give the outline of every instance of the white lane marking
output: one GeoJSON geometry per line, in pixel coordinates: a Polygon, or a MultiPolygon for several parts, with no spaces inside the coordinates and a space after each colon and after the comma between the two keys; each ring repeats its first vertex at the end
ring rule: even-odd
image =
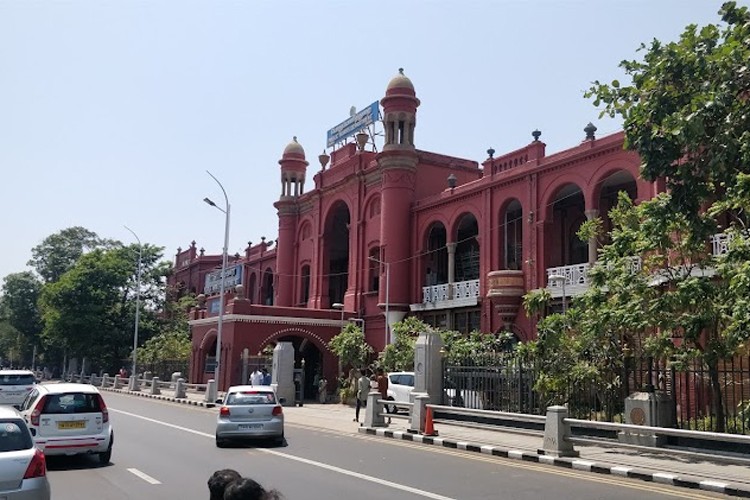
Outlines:
{"type": "Polygon", "coordinates": [[[135,468],[128,468],[127,470],[136,476],[153,485],[157,485],[162,483],[161,482],[148,475],[141,471],[135,468]]]}
{"type": "Polygon", "coordinates": [[[283,453],[273,450],[261,448],[258,451],[274,455],[303,463],[360,479],[387,486],[396,489],[412,493],[421,496],[437,500],[455,500],[450,497],[448,497],[411,487],[363,474],[351,471],[327,464],[283,453]]]}
{"type": "MultiPolygon", "coordinates": [[[[273,450],[261,448],[255,450],[262,452],[329,470],[341,474],[346,475],[365,480],[415,494],[421,496],[437,500],[455,500],[455,499],[437,494],[403,485],[371,476],[344,469],[327,464],[283,453],[273,450]]],[[[147,421],[204,437],[214,438],[214,435],[154,419],[129,412],[115,409],[110,407],[108,411],[111,411],[147,421]]],[[[138,470],[134,469],[130,471],[137,475],[133,470],[138,470]]]]}

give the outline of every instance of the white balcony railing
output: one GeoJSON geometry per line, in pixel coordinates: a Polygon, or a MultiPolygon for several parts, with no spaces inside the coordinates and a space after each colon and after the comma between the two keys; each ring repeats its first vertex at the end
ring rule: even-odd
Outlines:
{"type": "Polygon", "coordinates": [[[730,242],[732,237],[730,234],[725,234],[716,234],[712,236],[712,252],[714,256],[719,256],[728,253],[729,247],[730,242]]]}
{"type": "MultiPolygon", "coordinates": [[[[475,297],[479,297],[479,279],[471,280],[459,282],[452,283],[452,299],[462,299],[475,297]]],[[[449,300],[449,283],[442,284],[423,287],[423,303],[434,303],[449,300]]]]}
{"type": "Polygon", "coordinates": [[[564,285],[566,288],[579,287],[588,287],[588,278],[587,274],[590,267],[591,266],[587,263],[564,266],[560,266],[551,268],[547,268],[547,277],[548,275],[547,287],[551,290],[562,290],[563,286],[563,280],[550,280],[549,276],[562,276],[565,278],[564,285]]]}

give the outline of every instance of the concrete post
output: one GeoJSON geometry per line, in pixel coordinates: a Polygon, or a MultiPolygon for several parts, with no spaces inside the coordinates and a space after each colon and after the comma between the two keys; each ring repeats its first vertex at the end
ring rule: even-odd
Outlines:
{"type": "Polygon", "coordinates": [[[175,388],[175,398],[179,399],[183,399],[187,397],[186,392],[185,379],[181,378],[176,379],[175,388]]]}
{"type": "Polygon", "coordinates": [[[574,450],[573,445],[568,439],[571,435],[570,430],[570,426],[564,421],[568,416],[568,409],[564,406],[552,406],[547,408],[543,448],[540,453],[556,457],[576,457],[580,454],[574,450]]]}
{"type": "Polygon", "coordinates": [[[422,393],[416,393],[412,392],[410,395],[410,399],[413,404],[412,411],[410,415],[410,423],[409,432],[416,433],[421,433],[424,431],[426,418],[426,408],[429,401],[429,395],[422,393]]]}
{"type": "Polygon", "coordinates": [[[148,371],[145,371],[142,378],[145,380],[150,380],[152,377],[152,372],[148,371]]]}
{"type": "Polygon", "coordinates": [[[210,379],[207,383],[207,387],[204,399],[204,401],[212,404],[216,402],[217,398],[217,387],[216,380],[210,379]]]}
{"type": "Polygon", "coordinates": [[[273,352],[272,371],[272,386],[276,391],[277,397],[285,399],[283,406],[294,406],[295,400],[294,365],[294,348],[292,342],[278,342],[275,347],[273,352]]]}
{"type": "Polygon", "coordinates": [[[113,388],[116,389],[120,389],[122,386],[122,381],[119,375],[115,375],[113,384],[113,388]]]}
{"type": "Polygon", "coordinates": [[[179,378],[182,378],[182,373],[180,372],[173,372],[171,376],[171,382],[170,380],[171,387],[175,387],[176,383],[179,378]]]}
{"type": "Polygon", "coordinates": [[[131,375],[129,379],[129,384],[128,389],[131,391],[140,391],[140,382],[137,376],[138,375],[131,375]]]}
{"type": "Polygon", "coordinates": [[[101,387],[106,387],[106,386],[108,382],[109,375],[108,373],[104,373],[102,377],[101,383],[101,387]]]}
{"type": "Polygon", "coordinates": [[[161,392],[159,386],[159,377],[153,377],[152,379],[152,383],[151,387],[150,394],[154,395],[158,395],[162,393],[161,392]]]}
{"type": "Polygon", "coordinates": [[[414,352],[415,380],[414,392],[419,393],[426,393],[429,397],[429,403],[436,404],[441,404],[442,397],[443,377],[442,355],[441,352],[443,345],[442,339],[438,333],[430,332],[422,332],[417,339],[414,352]]]}
{"type": "Polygon", "coordinates": [[[367,400],[367,404],[365,414],[365,427],[386,427],[385,419],[382,415],[384,409],[383,404],[378,403],[378,401],[381,397],[380,393],[376,391],[372,391],[368,393],[367,400]]]}

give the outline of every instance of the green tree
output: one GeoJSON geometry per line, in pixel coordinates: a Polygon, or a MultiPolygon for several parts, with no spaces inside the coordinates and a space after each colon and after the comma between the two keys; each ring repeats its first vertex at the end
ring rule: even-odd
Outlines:
{"type": "MultiPolygon", "coordinates": [[[[48,344],[65,349],[70,356],[89,357],[96,365],[106,368],[114,368],[121,360],[131,356],[135,305],[137,261],[137,247],[130,246],[107,249],[96,249],[80,257],[74,266],[56,281],[45,285],[40,300],[41,313],[44,322],[43,337],[48,344]]],[[[159,313],[162,309],[165,295],[163,278],[169,266],[159,262],[161,249],[144,244],[142,260],[141,316],[139,326],[139,340],[145,341],[164,328],[165,320],[159,319],[159,313]]]]}
{"type": "Polygon", "coordinates": [[[16,352],[16,356],[20,356],[31,365],[31,352],[34,346],[40,347],[39,336],[42,329],[42,323],[37,304],[42,288],[42,282],[32,273],[27,271],[8,275],[4,278],[2,286],[2,296],[0,296],[0,307],[3,311],[2,316],[21,338],[21,345],[17,345],[16,349],[24,348],[22,352],[16,352]]]}
{"type": "Polygon", "coordinates": [[[372,347],[366,342],[364,334],[359,326],[349,322],[340,333],[331,339],[329,346],[332,352],[338,356],[343,369],[352,368],[358,368],[367,365],[374,351],[372,347]]]}
{"type": "Polygon", "coordinates": [[[386,346],[383,352],[380,353],[378,363],[386,372],[391,371],[411,371],[414,367],[414,349],[416,340],[420,333],[428,331],[433,331],[433,328],[421,320],[413,316],[409,316],[398,322],[392,325],[392,333],[394,337],[394,342],[386,346]]]}
{"type": "Polygon", "coordinates": [[[192,344],[188,322],[188,309],[198,303],[192,295],[181,297],[177,302],[167,303],[164,315],[167,319],[162,326],[162,331],[145,342],[143,346],[138,348],[138,360],[148,363],[170,360],[189,360],[192,348],[192,344]]]}
{"type": "Polygon", "coordinates": [[[97,234],[85,228],[76,226],[64,229],[47,237],[38,245],[32,249],[32,258],[27,264],[33,267],[46,283],[54,282],[75,265],[79,258],[87,252],[97,248],[104,248],[113,246],[115,242],[99,238],[97,234]]]}
{"type": "Polygon", "coordinates": [[[595,83],[587,94],[595,99],[595,105],[604,105],[603,113],[623,118],[627,148],[638,152],[642,162],[641,175],[646,181],[665,181],[666,192],[635,207],[623,198],[613,216],[612,243],[603,247],[600,260],[592,273],[593,286],[579,304],[585,310],[570,327],[585,334],[595,331],[621,346],[628,344],[627,334],[650,338],[650,348],[657,350],[666,345],[658,339],[682,338],[674,348],[677,359],[700,359],[708,368],[719,432],[725,427],[718,362],[734,355],[747,340],[750,333],[750,276],[747,213],[750,203],[750,96],[750,16],[747,9],[727,1],[720,10],[722,23],[703,27],[688,26],[677,42],[664,43],[655,40],[641,48],[645,53],[642,61],[622,61],[621,66],[632,79],[632,85],[595,83]],[[707,247],[712,235],[722,232],[733,236],[728,254],[717,259],[707,247]],[[640,258],[640,270],[627,265],[635,257],[640,258]]]}

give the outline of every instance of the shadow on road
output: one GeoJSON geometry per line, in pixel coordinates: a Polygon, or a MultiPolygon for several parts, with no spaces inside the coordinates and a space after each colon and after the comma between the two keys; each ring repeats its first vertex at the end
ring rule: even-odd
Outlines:
{"type": "Polygon", "coordinates": [[[99,455],[93,454],[91,455],[57,456],[50,456],[46,457],[46,462],[48,470],[54,471],[77,470],[101,468],[114,466],[112,462],[105,465],[100,463],[98,456],[99,455]]]}

